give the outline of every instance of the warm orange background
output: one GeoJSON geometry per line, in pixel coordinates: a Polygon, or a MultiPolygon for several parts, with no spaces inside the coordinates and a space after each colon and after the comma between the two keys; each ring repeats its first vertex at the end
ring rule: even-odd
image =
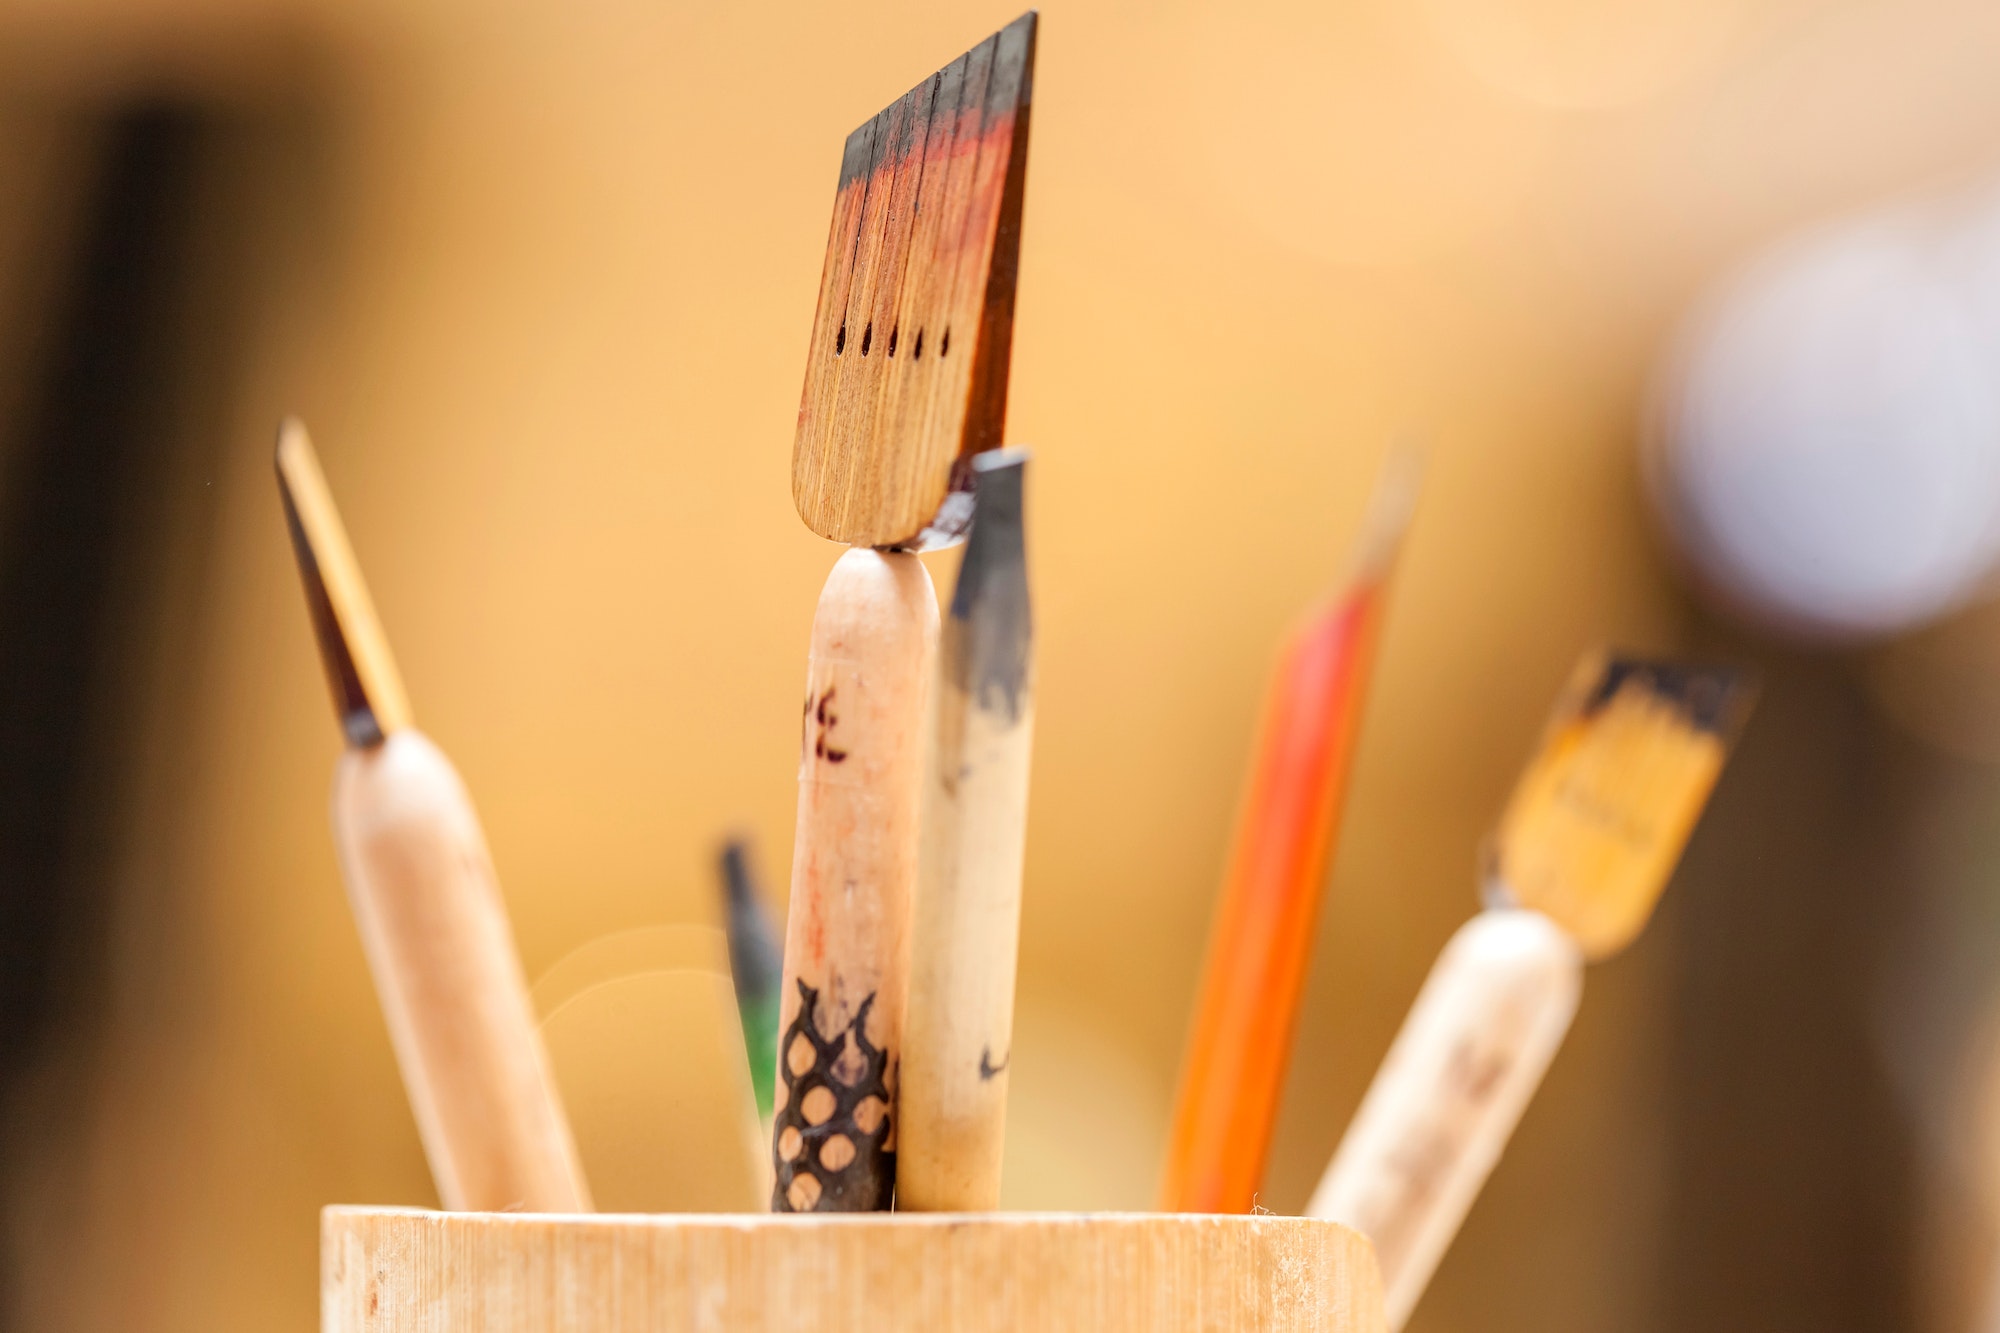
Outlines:
{"type": "MultiPolygon", "coordinates": [[[[293,409],[311,424],[426,730],[456,759],[482,809],[530,975],[610,932],[716,918],[710,855],[726,829],[753,830],[775,888],[788,865],[798,689],[811,606],[834,555],[791,512],[788,454],[840,146],[850,128],[1015,12],[1010,3],[354,3],[348,0],[7,0],[0,4],[0,160],[23,205],[0,211],[0,299],[33,289],[33,230],[68,198],[57,108],[159,85],[274,114],[297,190],[265,203],[257,241],[227,264],[251,313],[208,549],[167,624],[138,758],[104,1039],[47,1082],[62,1133],[6,1145],[19,1298],[38,1329],[305,1329],[314,1326],[315,1208],[328,1201],[429,1202],[431,1190],[336,875],[324,812],[336,741],[269,474],[274,422],[293,409]]],[[[1474,853],[1575,654],[1596,637],[1672,649],[1688,622],[1644,523],[1633,449],[1647,364],[1699,285],[1789,224],[2000,162],[2000,14],[1985,0],[1270,0],[1252,5],[1051,0],[1043,14],[1008,438],[1037,449],[1032,505],[1041,684],[1007,1195],[1012,1206],[1148,1206],[1200,950],[1271,651],[1290,616],[1334,577],[1376,467],[1397,435],[1428,442],[1429,479],[1393,601],[1266,1202],[1299,1208],[1427,965],[1474,900],[1474,853]]],[[[1657,991],[1670,933],[1593,974],[1582,1023],[1417,1322],[1421,1330],[1640,1327],[1659,1197],[1657,991]]]]}

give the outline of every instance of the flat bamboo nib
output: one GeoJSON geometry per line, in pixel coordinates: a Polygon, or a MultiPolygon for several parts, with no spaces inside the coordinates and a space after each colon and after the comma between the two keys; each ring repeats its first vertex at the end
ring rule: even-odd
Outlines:
{"type": "Polygon", "coordinates": [[[1644,925],[1677,864],[1753,702],[1754,688],[1746,672],[1626,658],[1600,652],[1587,656],[1577,669],[1544,734],[1541,748],[1520,779],[1489,850],[1488,892],[1500,901],[1541,911],[1568,930],[1593,960],[1623,949],[1644,925]]]}
{"type": "Polygon", "coordinates": [[[399,674],[315,452],[302,422],[290,417],[280,427],[275,460],[280,493],[321,657],[342,729],[350,746],[378,744],[388,734],[411,725],[410,709],[399,674]]]}
{"type": "Polygon", "coordinates": [[[855,545],[884,547],[932,544],[960,536],[969,517],[967,458],[1001,444],[1007,392],[1037,18],[1032,10],[927,79],[850,136],[844,153],[795,440],[792,493],[804,522],[823,537],[855,545]]]}

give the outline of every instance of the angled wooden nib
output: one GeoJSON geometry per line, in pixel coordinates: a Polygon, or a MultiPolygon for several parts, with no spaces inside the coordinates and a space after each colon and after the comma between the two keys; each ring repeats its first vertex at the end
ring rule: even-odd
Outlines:
{"type": "Polygon", "coordinates": [[[926,80],[848,137],[843,161],[794,445],[792,493],[804,522],[823,537],[856,546],[917,546],[959,536],[970,517],[969,503],[947,503],[970,489],[969,456],[1000,446],[1005,413],[1037,19],[1032,10],[926,80]]]}
{"type": "Polygon", "coordinates": [[[286,520],[305,589],[311,620],[343,733],[351,745],[373,745],[412,722],[403,684],[309,436],[300,420],[290,417],[282,423],[274,461],[286,520]]]}
{"type": "Polygon", "coordinates": [[[1541,910],[1564,927],[1593,960],[1622,949],[1644,926],[1681,855],[1755,697],[1747,673],[1596,653],[1580,662],[1545,732],[1540,751],[1521,777],[1488,851],[1487,893],[1496,902],[1541,910]]]}

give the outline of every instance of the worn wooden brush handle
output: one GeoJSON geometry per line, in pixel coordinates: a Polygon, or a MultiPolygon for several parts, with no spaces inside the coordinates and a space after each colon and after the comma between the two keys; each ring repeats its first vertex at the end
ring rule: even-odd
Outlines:
{"type": "Polygon", "coordinates": [[[1382,1271],[1389,1327],[1401,1328],[1503,1149],[1570,1024],[1579,1000],[1584,962],[1578,946],[1548,918],[1526,910],[1486,910],[1460,930],[1441,954],[1308,1207],[1309,1216],[1346,1223],[1374,1240],[1382,1271]]]}
{"type": "Polygon", "coordinates": [[[591,1203],[569,1127],[553,1080],[483,835],[467,793],[448,759],[422,734],[406,728],[371,746],[348,750],[336,770],[331,819],[350,898],[436,1186],[447,1209],[588,1212],[591,1203]]]}
{"type": "Polygon", "coordinates": [[[856,548],[841,556],[822,591],[813,626],[804,711],[792,883],[784,959],[774,1120],[774,1211],[868,1211],[890,1207],[895,1179],[895,1105],[907,984],[909,909],[917,872],[925,713],[939,631],[938,607],[930,576],[914,555],[856,548]]]}

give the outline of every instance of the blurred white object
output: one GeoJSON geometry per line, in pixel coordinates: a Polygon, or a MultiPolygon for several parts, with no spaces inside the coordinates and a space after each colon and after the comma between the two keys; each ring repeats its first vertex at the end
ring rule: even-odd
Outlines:
{"type": "Polygon", "coordinates": [[[1646,466],[1651,494],[1673,539],[1702,582],[1740,612],[1775,628],[1819,638],[1854,639],[1889,635],[1923,624],[1979,595],[2000,553],[2000,196],[1988,194],[1971,208],[1906,208],[1839,224],[1781,248],[1738,277],[1690,321],[1662,378],[1646,466]]]}

